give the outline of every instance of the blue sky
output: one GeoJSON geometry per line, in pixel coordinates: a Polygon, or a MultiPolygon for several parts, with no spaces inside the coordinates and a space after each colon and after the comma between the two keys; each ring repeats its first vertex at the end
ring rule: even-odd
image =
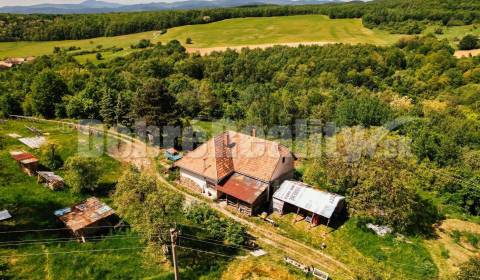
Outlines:
{"type": "MultiPolygon", "coordinates": [[[[75,4],[85,1],[83,0],[0,0],[0,6],[11,6],[30,5],[47,3],[64,4],[75,4]]],[[[180,1],[178,0],[106,0],[104,1],[109,2],[125,4],[149,3],[152,2],[171,2],[180,1]]]]}

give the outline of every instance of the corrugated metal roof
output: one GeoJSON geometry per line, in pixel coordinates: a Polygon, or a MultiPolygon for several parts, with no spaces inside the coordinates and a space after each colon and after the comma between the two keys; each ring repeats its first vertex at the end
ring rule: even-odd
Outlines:
{"type": "Polygon", "coordinates": [[[235,173],[222,185],[217,185],[217,190],[241,200],[250,204],[253,204],[257,199],[266,189],[268,185],[260,181],[253,178],[236,173],[235,173]]]}
{"type": "Polygon", "coordinates": [[[36,157],[29,153],[21,151],[11,151],[10,154],[12,157],[14,159],[19,162],[24,160],[31,159],[36,159],[36,157]]]}
{"type": "Polygon", "coordinates": [[[75,205],[71,207],[70,211],[66,208],[55,211],[55,215],[60,215],[59,218],[62,221],[73,231],[77,231],[90,225],[100,220],[108,217],[114,214],[114,210],[94,196],[79,204],[75,205]],[[65,213],[62,215],[60,214],[65,213]]]}
{"type": "Polygon", "coordinates": [[[8,210],[2,210],[4,211],[0,211],[0,221],[6,220],[11,218],[12,217],[8,210]]]}
{"type": "Polygon", "coordinates": [[[37,174],[49,182],[55,181],[58,182],[63,182],[63,178],[57,175],[53,172],[43,171],[38,171],[37,174]]]}
{"type": "Polygon", "coordinates": [[[274,198],[288,203],[298,207],[309,211],[327,218],[331,217],[340,201],[344,200],[344,197],[339,195],[318,190],[315,189],[301,182],[287,180],[283,182],[278,190],[273,195],[274,198]]]}

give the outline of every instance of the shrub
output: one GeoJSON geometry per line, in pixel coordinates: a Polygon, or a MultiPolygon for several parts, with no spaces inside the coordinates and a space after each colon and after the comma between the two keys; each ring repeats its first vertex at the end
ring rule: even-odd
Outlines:
{"type": "Polygon", "coordinates": [[[152,46],[151,41],[146,39],[141,39],[137,44],[131,45],[131,48],[134,49],[142,49],[152,46]]]}
{"type": "Polygon", "coordinates": [[[187,219],[207,230],[209,235],[211,238],[220,239],[224,240],[231,244],[241,245],[245,243],[246,239],[246,231],[244,227],[238,223],[221,217],[217,214],[217,212],[205,204],[192,204],[187,211],[186,215],[187,219]]]}
{"type": "Polygon", "coordinates": [[[65,163],[65,170],[66,168],[65,179],[67,185],[69,185],[74,193],[81,193],[87,191],[93,191],[98,188],[99,184],[99,179],[101,175],[101,171],[100,162],[96,158],[90,157],[79,156],[75,156],[67,159],[65,163]]]}
{"type": "Polygon", "coordinates": [[[444,34],[444,32],[442,28],[439,27],[435,29],[434,33],[439,35],[444,34]]]}
{"type": "Polygon", "coordinates": [[[479,47],[479,41],[477,37],[473,35],[469,34],[462,38],[459,43],[459,49],[464,50],[470,50],[475,49],[479,47]]]}

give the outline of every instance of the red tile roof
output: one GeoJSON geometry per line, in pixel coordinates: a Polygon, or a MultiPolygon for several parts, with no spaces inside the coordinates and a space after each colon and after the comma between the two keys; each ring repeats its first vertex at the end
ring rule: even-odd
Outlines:
{"type": "Polygon", "coordinates": [[[277,166],[282,157],[293,157],[289,149],[279,143],[263,139],[232,131],[226,131],[203,144],[196,149],[188,153],[174,165],[214,180],[220,180],[233,173],[237,172],[266,182],[270,182],[277,166]]]}

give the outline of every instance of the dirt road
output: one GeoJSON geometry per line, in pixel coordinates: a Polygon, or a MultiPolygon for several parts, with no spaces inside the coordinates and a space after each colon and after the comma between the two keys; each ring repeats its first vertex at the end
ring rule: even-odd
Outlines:
{"type": "Polygon", "coordinates": [[[317,45],[319,46],[336,43],[334,42],[317,41],[319,42],[300,42],[282,43],[264,44],[248,45],[230,46],[222,47],[200,48],[186,48],[187,53],[198,53],[201,55],[207,55],[211,53],[216,51],[220,52],[225,51],[228,49],[232,50],[239,51],[244,48],[255,49],[259,48],[260,49],[265,49],[271,47],[280,45],[282,46],[297,47],[301,45],[308,46],[312,46],[317,45]]]}
{"type": "Polygon", "coordinates": [[[475,49],[473,50],[459,50],[455,51],[454,56],[458,58],[474,56],[476,56],[480,55],[480,49],[475,49]]]}

